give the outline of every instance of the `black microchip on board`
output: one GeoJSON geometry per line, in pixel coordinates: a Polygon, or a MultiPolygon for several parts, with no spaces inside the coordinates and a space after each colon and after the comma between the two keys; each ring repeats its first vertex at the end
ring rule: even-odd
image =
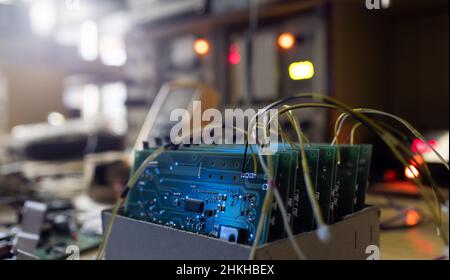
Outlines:
{"type": "Polygon", "coordinates": [[[214,210],[205,210],[205,216],[210,217],[215,215],[216,213],[216,211],[214,210]]]}
{"type": "Polygon", "coordinates": [[[187,198],[185,201],[185,209],[186,211],[197,212],[203,212],[204,208],[204,203],[202,200],[194,199],[187,198]]]}

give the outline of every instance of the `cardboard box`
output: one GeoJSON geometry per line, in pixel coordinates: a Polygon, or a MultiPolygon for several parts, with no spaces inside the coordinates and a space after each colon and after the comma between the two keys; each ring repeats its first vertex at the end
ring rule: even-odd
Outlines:
{"type": "MultiPolygon", "coordinates": [[[[130,259],[134,260],[151,259],[176,260],[244,260],[248,259],[251,247],[243,245],[163,226],[118,215],[113,226],[109,241],[106,248],[105,259],[130,259]]],[[[379,247],[379,218],[380,212],[377,207],[370,206],[346,217],[341,221],[330,226],[331,239],[326,243],[319,242],[315,231],[299,234],[295,236],[307,259],[314,259],[363,260],[369,257],[370,250],[366,252],[368,246],[373,245],[379,247]]],[[[297,259],[288,239],[282,239],[260,246],[257,250],[256,259],[263,260],[278,260],[297,259]]],[[[106,227],[111,212],[107,210],[102,212],[103,229],[106,227]]]]}

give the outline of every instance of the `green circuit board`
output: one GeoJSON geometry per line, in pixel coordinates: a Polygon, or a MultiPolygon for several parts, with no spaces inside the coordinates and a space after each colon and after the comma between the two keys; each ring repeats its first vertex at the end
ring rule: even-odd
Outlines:
{"type": "MultiPolygon", "coordinates": [[[[297,170],[299,156],[298,155],[298,151],[292,150],[287,150],[285,151],[278,152],[279,156],[279,167],[276,174],[276,185],[282,199],[286,203],[290,194],[291,190],[295,188],[296,184],[297,170]]],[[[275,240],[283,238],[285,235],[285,230],[283,226],[282,215],[278,204],[274,199],[272,203],[272,208],[270,221],[269,226],[269,235],[268,242],[275,240]]],[[[290,211],[287,209],[288,213],[290,211]]]]}
{"type": "Polygon", "coordinates": [[[336,175],[336,146],[324,145],[314,145],[313,147],[319,148],[319,161],[317,183],[317,189],[318,199],[321,210],[324,220],[327,224],[331,223],[330,211],[331,207],[331,197],[333,186],[335,185],[336,175]]]}
{"type": "MultiPolygon", "coordinates": [[[[279,161],[277,171],[275,174],[277,187],[284,202],[287,201],[291,191],[295,188],[295,181],[297,176],[298,168],[299,152],[295,150],[285,149],[280,145],[279,150],[277,153],[279,161]]],[[[274,198],[272,205],[270,218],[267,227],[267,241],[271,241],[285,237],[285,232],[279,207],[274,198]]],[[[227,145],[224,144],[220,145],[197,145],[186,147],[180,147],[180,150],[195,151],[195,150],[204,151],[213,151],[217,153],[234,153],[242,156],[244,152],[245,146],[241,145],[227,145]]],[[[249,156],[247,162],[246,160],[245,170],[251,173],[253,165],[252,159],[251,161],[249,156]]],[[[260,165],[258,170],[262,172],[262,168],[260,165]]]]}
{"type": "Polygon", "coordinates": [[[339,145],[338,149],[339,149],[341,160],[339,164],[337,164],[335,184],[332,191],[332,199],[334,203],[334,207],[332,207],[332,222],[337,222],[347,215],[353,213],[354,209],[354,204],[356,192],[360,151],[360,147],[357,145],[349,146],[351,145],[339,145]]]}
{"type": "Polygon", "coordinates": [[[359,145],[360,149],[360,155],[358,165],[358,174],[357,181],[356,196],[354,208],[354,211],[359,211],[365,207],[365,198],[369,183],[369,176],[370,166],[372,155],[372,145],[367,145],[361,144],[363,145],[359,145]]]}
{"type": "MultiPolygon", "coordinates": [[[[149,164],[129,193],[125,206],[125,216],[178,229],[184,230],[243,244],[252,244],[261,213],[262,204],[269,185],[257,155],[257,173],[254,173],[254,161],[248,150],[244,161],[245,145],[181,145],[175,150],[165,151],[149,164]]],[[[315,144],[305,146],[311,177],[319,204],[326,222],[331,224],[359,208],[364,202],[366,188],[359,185],[366,186],[369,173],[371,150],[371,145],[346,145],[332,146],[324,144],[315,144]],[[337,156],[338,148],[341,156],[341,162],[337,165],[337,156]]],[[[295,234],[315,229],[314,218],[305,185],[300,150],[296,147],[284,146],[280,144],[279,149],[272,157],[276,186],[287,209],[289,222],[295,234]]],[[[264,222],[264,228],[260,244],[286,237],[279,205],[273,200],[269,216],[264,222]]],[[[132,173],[136,170],[155,148],[136,151],[132,173]]],[[[266,162],[269,157],[263,156],[266,162]]]]}
{"type": "MultiPolygon", "coordinates": [[[[291,193],[293,202],[293,208],[292,219],[291,223],[293,232],[296,233],[312,230],[313,226],[314,219],[312,210],[311,205],[309,201],[305,183],[303,170],[301,164],[301,156],[299,152],[299,162],[297,170],[297,178],[296,185],[294,189],[291,193]]],[[[319,149],[309,148],[311,147],[305,147],[305,152],[307,156],[309,168],[309,174],[315,189],[314,190],[316,193],[317,189],[317,177],[319,157],[319,149]]]]}
{"type": "MultiPolygon", "coordinates": [[[[125,208],[126,213],[130,217],[161,224],[172,227],[250,245],[253,241],[262,204],[268,186],[265,176],[262,172],[257,174],[250,172],[241,173],[242,156],[238,153],[214,151],[214,153],[197,150],[189,151],[166,151],[159,156],[154,166],[147,168],[137,184],[130,193],[125,208]]],[[[152,150],[147,150],[136,153],[135,168],[150,154],[152,150]]],[[[278,165],[278,155],[273,155],[274,167],[278,165]]],[[[267,235],[263,234],[262,242],[266,241],[267,235]]]]}
{"type": "Polygon", "coordinates": [[[40,244],[34,253],[40,260],[54,260],[65,259],[70,256],[66,252],[66,248],[69,246],[74,245],[78,248],[80,253],[91,250],[97,248],[101,241],[101,235],[90,233],[86,233],[78,230],[76,234],[77,238],[74,239],[64,234],[53,234],[45,244],[40,244]]]}

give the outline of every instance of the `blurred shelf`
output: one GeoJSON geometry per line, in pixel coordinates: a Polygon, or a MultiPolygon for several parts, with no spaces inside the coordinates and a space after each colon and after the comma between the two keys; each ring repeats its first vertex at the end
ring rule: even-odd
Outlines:
{"type": "MultiPolygon", "coordinates": [[[[190,32],[205,33],[217,29],[218,27],[237,26],[247,23],[249,19],[249,11],[247,9],[230,12],[175,19],[173,19],[169,22],[162,22],[147,24],[140,27],[145,31],[145,36],[149,39],[159,39],[176,35],[181,33],[190,32]]],[[[305,1],[296,1],[276,2],[261,6],[258,11],[258,16],[260,21],[268,20],[284,16],[291,16],[318,7],[328,1],[322,0],[307,0],[305,1]]]]}

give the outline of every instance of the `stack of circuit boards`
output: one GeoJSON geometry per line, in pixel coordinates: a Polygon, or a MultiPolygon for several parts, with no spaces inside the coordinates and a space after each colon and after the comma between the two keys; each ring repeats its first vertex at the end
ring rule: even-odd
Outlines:
{"type": "MultiPolygon", "coordinates": [[[[125,207],[125,215],[129,217],[201,234],[243,244],[253,244],[264,198],[268,188],[267,178],[258,161],[256,174],[253,159],[250,155],[243,160],[245,145],[187,145],[163,152],[156,160],[150,163],[130,192],[125,207]]],[[[364,208],[372,150],[371,145],[346,145],[332,146],[324,144],[313,144],[305,147],[306,154],[315,191],[325,221],[329,224],[335,223],[347,215],[364,208]]],[[[285,203],[291,227],[295,234],[316,229],[313,213],[307,194],[301,162],[300,150],[281,146],[272,157],[272,165],[277,187],[285,203]]],[[[273,201],[271,211],[266,220],[260,244],[286,237],[279,206],[273,201]]],[[[154,147],[136,152],[133,171],[137,169],[146,158],[153,152],[154,147]]]]}

